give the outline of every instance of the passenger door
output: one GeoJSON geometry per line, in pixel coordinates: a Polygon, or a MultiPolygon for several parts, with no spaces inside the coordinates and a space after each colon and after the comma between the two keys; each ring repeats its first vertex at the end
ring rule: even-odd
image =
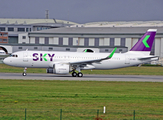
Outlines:
{"type": "Polygon", "coordinates": [[[23,62],[28,62],[28,52],[26,50],[23,54],[23,62]]]}

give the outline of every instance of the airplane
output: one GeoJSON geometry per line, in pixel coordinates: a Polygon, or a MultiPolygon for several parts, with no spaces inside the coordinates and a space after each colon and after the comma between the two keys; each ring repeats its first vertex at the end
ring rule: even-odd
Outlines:
{"type": "Polygon", "coordinates": [[[0,55],[6,55],[6,52],[4,50],[0,50],[0,55]]]}
{"type": "Polygon", "coordinates": [[[149,62],[158,60],[158,56],[149,55],[155,38],[155,36],[157,29],[149,29],[131,49],[131,50],[125,53],[115,53],[115,52],[117,48],[114,48],[112,52],[108,54],[109,53],[98,53],[78,52],[68,52],[48,51],[27,51],[29,50],[24,51],[20,51],[13,53],[8,57],[3,60],[4,63],[11,66],[19,67],[23,67],[24,71],[22,75],[25,76],[27,75],[27,68],[47,68],[46,72],[48,73],[57,74],[69,74],[71,71],[73,77],[82,77],[83,75],[84,74],[80,71],[82,70],[91,69],[101,69],[99,70],[113,69],[122,68],[137,65],[149,62]]]}

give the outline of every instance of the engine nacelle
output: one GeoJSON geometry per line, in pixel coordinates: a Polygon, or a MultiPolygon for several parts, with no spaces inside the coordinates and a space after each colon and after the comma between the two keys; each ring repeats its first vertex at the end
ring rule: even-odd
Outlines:
{"type": "Polygon", "coordinates": [[[69,74],[70,70],[70,66],[67,64],[55,64],[54,63],[53,68],[47,68],[47,73],[60,74],[69,74]]]}

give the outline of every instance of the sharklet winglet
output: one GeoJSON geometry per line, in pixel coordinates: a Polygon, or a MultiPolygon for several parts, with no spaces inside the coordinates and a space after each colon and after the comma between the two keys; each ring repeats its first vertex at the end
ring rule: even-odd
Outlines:
{"type": "Polygon", "coordinates": [[[112,58],[112,57],[114,54],[117,48],[118,47],[114,48],[114,49],[108,57],[108,58],[112,58]]]}
{"type": "Polygon", "coordinates": [[[87,50],[86,48],[84,52],[87,52],[87,50]]]}
{"type": "Polygon", "coordinates": [[[111,59],[115,52],[117,48],[118,47],[114,48],[114,50],[109,54],[110,55],[105,58],[104,58],[100,60],[104,60],[111,59]]]}

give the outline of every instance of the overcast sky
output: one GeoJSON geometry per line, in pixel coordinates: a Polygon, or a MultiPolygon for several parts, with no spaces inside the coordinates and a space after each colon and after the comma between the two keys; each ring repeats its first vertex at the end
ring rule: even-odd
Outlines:
{"type": "Polygon", "coordinates": [[[156,20],[163,21],[163,0],[0,0],[0,18],[45,18],[45,10],[49,10],[49,18],[53,18],[57,19],[66,20],[78,23],[98,22],[101,21],[147,21],[156,20]]]}

